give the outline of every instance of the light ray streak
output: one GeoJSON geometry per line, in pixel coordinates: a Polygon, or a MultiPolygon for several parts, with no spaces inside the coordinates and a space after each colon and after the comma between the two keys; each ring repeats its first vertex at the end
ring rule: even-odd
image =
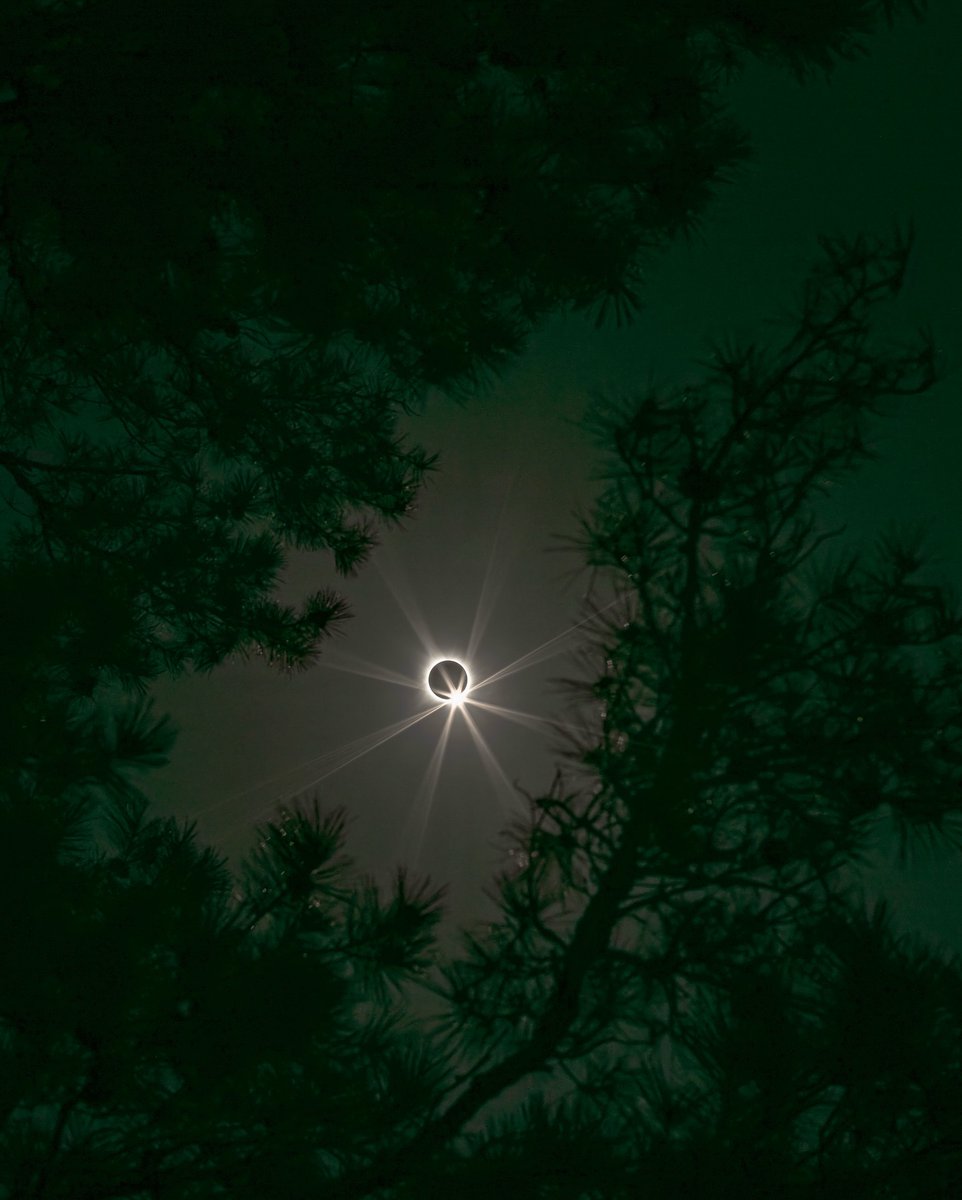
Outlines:
{"type": "MultiPolygon", "coordinates": [[[[398,723],[387,732],[380,731],[382,736],[368,735],[369,744],[359,750],[301,786],[297,791],[303,792],[347,766],[436,712],[444,705],[438,704],[398,723]]],[[[259,816],[276,804],[276,798],[254,815],[259,816]]]]}
{"type": "Polygon", "coordinates": [[[520,710],[510,709],[505,707],[466,697],[464,701],[466,705],[473,706],[483,709],[510,721],[544,732],[548,730],[555,732],[565,727],[558,722],[541,717],[520,710]]]}
{"type": "Polygon", "coordinates": [[[323,657],[318,660],[318,665],[332,669],[420,690],[422,686],[418,681],[399,672],[366,661],[355,656],[349,656],[342,662],[323,657]]]}
{"type": "Polygon", "coordinates": [[[403,835],[405,845],[409,843],[411,836],[411,826],[416,825],[413,835],[413,849],[404,856],[416,866],[421,850],[428,820],[432,811],[441,769],[456,709],[449,708],[441,733],[417,792],[414,804],[407,818],[403,835]]]}
{"type": "Polygon", "coordinates": [[[302,791],[330,775],[426,718],[444,705],[436,704],[411,716],[360,737],[334,750],[330,750],[267,778],[241,791],[232,794],[197,811],[199,815],[205,815],[228,804],[278,784],[286,778],[294,776],[308,768],[322,763],[334,761],[335,765],[296,790],[302,791]]]}
{"type": "Polygon", "coordinates": [[[472,693],[511,674],[517,673],[563,652],[566,647],[557,644],[581,627],[596,619],[604,612],[621,602],[621,596],[606,605],[596,610],[587,617],[566,629],[471,687],[472,693]]]}
{"type": "Polygon", "coordinates": [[[520,468],[519,464],[508,486],[503,500],[494,538],[479,596],[468,642],[466,656],[469,663],[474,660],[478,644],[486,628],[498,596],[503,586],[503,577],[494,588],[492,584],[494,564],[502,532],[509,499],[515,485],[520,468]]]}
{"type": "Polygon", "coordinates": [[[372,560],[375,568],[390,592],[413,632],[420,642],[427,656],[435,659],[440,656],[436,645],[425,620],[410,588],[398,580],[390,579],[376,557],[372,560]]]}
{"type": "MultiPolygon", "coordinates": [[[[502,790],[510,796],[512,802],[516,797],[517,790],[514,784],[508,777],[487,743],[476,723],[469,713],[466,708],[462,707],[461,711],[477,748],[483,764],[497,790],[502,790]]],[[[506,812],[510,812],[510,802],[503,802],[503,807],[506,812]]]]}

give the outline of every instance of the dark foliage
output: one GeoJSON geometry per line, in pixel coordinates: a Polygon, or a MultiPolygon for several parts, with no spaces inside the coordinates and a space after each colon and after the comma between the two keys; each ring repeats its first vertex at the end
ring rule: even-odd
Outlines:
{"type": "Polygon", "coordinates": [[[441,896],[400,876],[387,897],[371,884],[351,882],[340,848],[344,820],[309,807],[285,812],[261,829],[244,885],[234,884],[221,859],[197,845],[191,828],[147,816],[144,801],[128,796],[111,801],[100,851],[76,843],[83,807],[71,812],[34,795],[7,799],[0,810],[3,899],[21,915],[3,938],[2,1185],[7,1196],[292,1195],[359,1160],[373,1146],[395,1146],[433,1106],[447,1072],[430,1039],[411,1032],[397,1004],[387,1003],[402,978],[421,972],[441,896]],[[37,812],[52,814],[43,842],[37,835],[37,812]],[[26,835],[32,844],[29,861],[20,853],[26,835]]]}
{"type": "Polygon", "coordinates": [[[757,4],[611,5],[586,11],[581,3],[491,4],[307,4],[286,0],[133,6],[113,0],[13,0],[0,15],[0,489],[5,504],[0,615],[25,643],[5,674],[4,698],[18,713],[11,771],[40,754],[40,719],[72,742],[77,704],[109,687],[141,688],[162,673],[210,669],[232,655],[259,654],[287,669],[307,665],[348,613],[344,599],[327,586],[297,605],[279,603],[275,589],[290,547],[329,551],[336,572],[349,573],[366,559],[381,523],[404,520],[434,459],[404,436],[428,386],[468,389],[511,359],[538,318],[570,305],[622,320],[638,307],[645,255],[693,228],[719,183],[746,157],[747,141],[723,110],[723,79],[750,52],[823,67],[852,50],[891,5],[845,0],[819,28],[791,4],[792,19],[758,24],[757,4]]]}
{"type": "Polygon", "coordinates": [[[871,559],[832,560],[812,503],[825,483],[845,477],[868,457],[869,418],[929,389],[936,378],[934,347],[926,337],[897,349],[873,336],[873,315],[899,291],[910,245],[898,234],[887,241],[826,241],[797,313],[797,330],[780,345],[716,348],[704,365],[704,381],[683,391],[645,392],[599,406],[591,427],[610,454],[606,488],[585,524],[582,549],[622,604],[616,618],[600,618],[584,674],[604,673],[581,696],[590,730],[515,838],[512,869],[499,882],[500,917],[467,936],[462,956],[439,965],[436,989],[446,1006],[440,1025],[466,1064],[458,1087],[412,1142],[345,1176],[334,1196],[419,1195],[434,1188],[558,1197],[878,1194],[885,1197],[946,1196],[961,1167],[959,1107],[951,1100],[962,1049],[959,966],[899,935],[885,909],[863,899],[857,869],[879,821],[890,822],[907,854],[920,839],[959,845],[962,768],[962,612],[946,589],[919,580],[925,561],[914,534],[886,536],[871,559]]]}
{"type": "Polygon", "coordinates": [[[498,881],[499,916],[465,936],[462,952],[441,958],[433,940],[442,894],[399,873],[387,891],[352,873],[341,853],[343,816],[293,808],[262,828],[240,881],[175,822],[152,819],[123,778],[123,766],[153,761],[167,733],[144,711],[140,727],[119,725],[98,776],[60,793],[10,791],[2,806],[0,878],[7,910],[22,914],[3,939],[3,1158],[9,1195],[54,1197],[334,1196],[517,1195],[557,1198],[866,1194],[893,1198],[947,1196],[959,1174],[962,976],[956,964],[899,935],[884,905],[867,906],[858,889],[858,859],[874,822],[888,814],[910,849],[918,835],[953,838],[959,817],[962,614],[945,590],[916,581],[924,559],[912,538],[886,537],[872,560],[829,558],[810,503],[822,483],[851,471],[865,455],[866,418],[898,397],[924,393],[934,378],[932,346],[872,345],[872,310],[897,292],[907,244],[826,242],[826,268],[813,273],[796,333],[777,348],[715,352],[699,385],[612,402],[593,425],[610,450],[609,481],[583,531],[587,558],[622,598],[618,619],[599,619],[585,665],[607,664],[584,698],[589,732],[514,837],[513,868],[498,881]],[[93,841],[90,791],[112,795],[93,841]],[[722,486],[695,490],[686,482],[701,472],[722,486]]]}
{"type": "Polygon", "coordinates": [[[273,597],[288,548],[327,549],[340,573],[361,565],[381,521],[403,519],[432,460],[401,435],[427,387],[468,388],[509,360],[539,318],[564,306],[627,320],[640,304],[646,255],[693,230],[715,187],[747,154],[721,103],[723,81],[751,53],[805,75],[860,51],[866,33],[914,0],[836,0],[831,4],[696,0],[665,4],[310,5],[287,0],[155,7],[19,0],[0,16],[0,402],[0,476],[8,508],[0,609],[13,640],[0,693],[0,888],[7,920],[0,942],[0,1196],[65,1200],[492,1195],[536,1197],[949,1196],[961,1175],[962,975],[860,897],[857,866],[875,822],[888,820],[907,855],[922,840],[957,844],[962,774],[962,615],[947,591],[925,581],[920,537],[896,529],[869,558],[832,556],[811,499],[868,458],[869,419],[936,380],[931,340],[895,348],[873,337],[873,314],[901,288],[910,240],[827,240],[783,344],[715,347],[696,386],[633,395],[598,408],[591,429],[610,454],[609,474],[580,546],[600,583],[622,598],[618,619],[598,621],[581,692],[587,733],[513,838],[514,868],[497,881],[498,914],[443,959],[434,944],[442,893],[400,871],[386,888],[354,874],[342,854],[343,816],[307,806],[280,811],[236,875],[183,824],[151,817],[130,776],[163,762],[173,733],[142,696],[151,679],[254,651],[290,667],[307,664],[346,609],[326,587],[292,608],[273,597]]]}
{"type": "Polygon", "coordinates": [[[816,21],[798,4],[763,22],[760,6],[712,2],[583,10],[582,4],[497,4],[307,5],[286,0],[130,7],[112,0],[52,4],[20,0],[0,17],[0,275],[4,353],[0,472],[18,521],[6,560],[20,591],[49,597],[35,637],[76,628],[87,648],[62,634],[74,686],[85,688],[104,671],[129,681],[188,665],[202,669],[255,645],[288,664],[304,662],[342,608],[326,594],[298,613],[269,599],[287,545],[329,549],[342,572],[359,565],[372,544],[375,519],[397,520],[409,511],[430,458],[401,439],[398,422],[431,384],[456,388],[509,361],[538,317],[568,305],[626,318],[638,305],[644,255],[695,224],[716,185],[746,156],[746,139],[723,112],[719,58],[738,64],[745,49],[827,69],[878,20],[880,5],[849,0],[816,21]],[[104,585],[106,594],[134,599],[120,616],[88,599],[104,585]],[[64,597],[63,573],[80,582],[64,597]]]}

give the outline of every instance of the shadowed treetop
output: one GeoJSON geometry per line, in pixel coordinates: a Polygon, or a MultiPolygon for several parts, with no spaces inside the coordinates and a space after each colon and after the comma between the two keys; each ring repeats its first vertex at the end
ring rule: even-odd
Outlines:
{"type": "Polygon", "coordinates": [[[231,654],[262,653],[288,667],[307,664],[347,610],[342,597],[326,587],[292,607],[272,595],[289,546],[330,550],[337,571],[354,570],[374,544],[378,523],[407,517],[433,458],[399,434],[400,415],[417,410],[426,386],[468,387],[511,359],[538,318],[570,305],[623,321],[640,304],[645,256],[694,228],[716,185],[746,157],[747,140],[723,110],[725,76],[752,53],[822,69],[855,49],[893,4],[846,0],[830,7],[782,3],[776,21],[758,0],[695,0],[677,5],[602,3],[313,5],[280,0],[130,6],[110,0],[50,4],[19,0],[0,15],[0,326],[6,347],[0,378],[0,493],[8,504],[0,617],[23,633],[18,663],[7,677],[11,727],[38,729],[29,715],[92,693],[102,680],[140,688],[160,673],[213,667],[231,654]]]}

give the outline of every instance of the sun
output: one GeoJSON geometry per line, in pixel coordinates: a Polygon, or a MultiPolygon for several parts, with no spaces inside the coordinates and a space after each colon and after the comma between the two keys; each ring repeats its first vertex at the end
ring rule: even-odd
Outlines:
{"type": "Polygon", "coordinates": [[[459,706],[463,704],[469,685],[468,671],[459,661],[449,658],[437,660],[429,669],[426,679],[427,688],[432,695],[450,706],[459,706]]]}

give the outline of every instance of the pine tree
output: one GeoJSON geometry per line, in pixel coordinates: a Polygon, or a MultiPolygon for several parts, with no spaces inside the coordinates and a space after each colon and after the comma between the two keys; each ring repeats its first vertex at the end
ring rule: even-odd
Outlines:
{"type": "Polygon", "coordinates": [[[923,394],[936,380],[936,350],[927,334],[898,349],[872,333],[876,308],[898,295],[910,249],[907,235],[890,238],[822,239],[823,259],[807,281],[794,332],[779,346],[719,344],[703,364],[703,381],[678,389],[647,389],[601,406],[589,424],[608,454],[606,485],[580,539],[589,563],[623,599],[617,618],[602,617],[591,660],[605,667],[583,698],[598,730],[572,751],[577,773],[560,776],[517,832],[513,869],[500,882],[501,911],[442,972],[449,1034],[469,1060],[459,1088],[408,1148],[343,1181],[336,1197],[375,1194],[377,1185],[411,1173],[411,1183],[385,1194],[414,1196],[439,1185],[489,1195],[524,1177],[530,1195],[549,1197],[807,1195],[949,1196],[962,1166],[956,1077],[962,1049],[959,967],[923,944],[899,935],[884,904],[868,904],[857,869],[880,820],[890,824],[903,854],[922,841],[960,846],[962,807],[962,611],[950,592],[923,579],[925,560],[917,530],[886,533],[872,557],[830,554],[834,531],[820,527],[812,504],[825,484],[846,477],[871,455],[868,424],[899,398],[923,394]]]}
{"type": "Polygon", "coordinates": [[[361,565],[381,521],[404,518],[433,459],[399,432],[429,386],[467,390],[512,358],[538,319],[565,307],[626,321],[641,303],[648,255],[695,228],[716,186],[746,158],[747,141],[723,111],[723,82],[752,54],[804,76],[860,51],[879,18],[922,9],[914,0],[840,0],[830,5],[723,0],[660,4],[417,5],[167,4],[153,12],[105,0],[16,3],[0,19],[1,478],[8,509],[0,609],[14,638],[0,690],[0,885],[9,918],[0,945],[0,1189],[12,1197],[413,1196],[452,1191],[471,1196],[950,1195],[962,1171],[956,1079],[962,1055],[958,967],[898,935],[887,909],[860,896],[858,857],[881,816],[909,854],[918,839],[958,839],[960,615],[950,594],[924,580],[921,538],[895,529],[870,559],[833,555],[810,507],[823,481],[845,476],[868,457],[868,421],[890,398],[923,393],[936,378],[932,341],[895,349],[871,337],[873,308],[899,292],[909,241],[828,240],[785,344],[715,347],[701,385],[628,397],[597,413],[592,429],[612,455],[608,485],[583,530],[587,561],[624,599],[618,621],[598,621],[583,741],[513,839],[515,867],[498,881],[500,912],[444,959],[433,942],[442,893],[399,872],[385,892],[342,860],[342,816],[307,805],[269,821],[239,876],[187,826],[151,817],[130,776],[163,762],[173,732],[142,697],[150,679],[257,651],[289,667],[307,664],[347,610],[333,589],[284,607],[272,595],[288,548],[327,549],[342,573],[361,565]]]}
{"type": "Polygon", "coordinates": [[[347,614],[346,600],[330,585],[290,606],[275,600],[276,582],[291,547],[328,551],[338,573],[359,568],[383,523],[405,519],[434,458],[403,435],[429,386],[467,391],[516,355],[536,321],[564,307],[627,320],[641,302],[645,264],[652,252],[694,229],[714,190],[748,155],[747,139],[723,109],[724,81],[750,54],[774,57],[801,74],[855,52],[878,21],[918,5],[844,0],[813,21],[809,4],[782,5],[776,22],[751,3],[630,4],[530,3],[523,13],[499,3],[305,4],[282,0],[132,7],[117,0],[17,0],[0,14],[0,489],[7,505],[0,614],[23,640],[4,682],[14,736],[0,766],[15,773],[38,755],[41,718],[68,742],[89,698],[117,685],[138,691],[161,674],[210,669],[232,655],[261,654],[288,669],[308,664],[347,614]]]}
{"type": "Polygon", "coordinates": [[[370,880],[345,880],[348,863],[340,852],[344,818],[309,806],[283,811],[262,829],[243,878],[235,880],[214,851],[197,846],[192,826],[149,816],[143,798],[128,790],[110,798],[94,852],[83,826],[93,820],[89,805],[79,800],[70,808],[36,794],[6,799],[1,812],[4,901],[22,914],[3,940],[2,1184],[10,1195],[39,1197],[308,1195],[307,1188],[359,1153],[398,1144],[434,1102],[441,1061],[407,1028],[396,998],[399,980],[422,969],[440,896],[399,872],[387,896],[370,880]],[[28,860],[20,853],[26,838],[34,851],[28,860]],[[38,811],[46,836],[38,838],[38,811]]]}
{"type": "Polygon", "coordinates": [[[343,815],[307,805],[286,809],[261,829],[245,869],[233,877],[187,826],[150,817],[124,773],[163,754],[163,729],[120,730],[86,791],[8,794],[1,809],[4,903],[23,917],[3,937],[3,1152],[9,1195],[39,1197],[335,1196],[518,1195],[547,1198],[868,1195],[896,1199],[950,1195],[959,1175],[962,971],[930,946],[900,935],[885,905],[865,902],[857,868],[876,822],[887,818],[909,854],[920,839],[958,843],[962,770],[962,613],[948,591],[925,581],[918,536],[886,534],[871,557],[837,556],[811,505],[826,482],[850,475],[869,455],[870,419],[933,385],[937,356],[929,338],[897,348],[872,336],[876,309],[898,294],[909,240],[824,240],[824,260],[808,279],[795,332],[779,346],[716,346],[698,383],[611,400],[591,423],[609,453],[608,482],[582,533],[589,564],[622,599],[617,619],[599,616],[579,693],[587,732],[512,836],[514,865],[498,881],[499,912],[443,956],[434,940],[443,894],[399,871],[388,891],[353,873],[342,855],[343,815]],[[96,839],[83,833],[94,814],[88,791],[110,792],[96,839]]]}

